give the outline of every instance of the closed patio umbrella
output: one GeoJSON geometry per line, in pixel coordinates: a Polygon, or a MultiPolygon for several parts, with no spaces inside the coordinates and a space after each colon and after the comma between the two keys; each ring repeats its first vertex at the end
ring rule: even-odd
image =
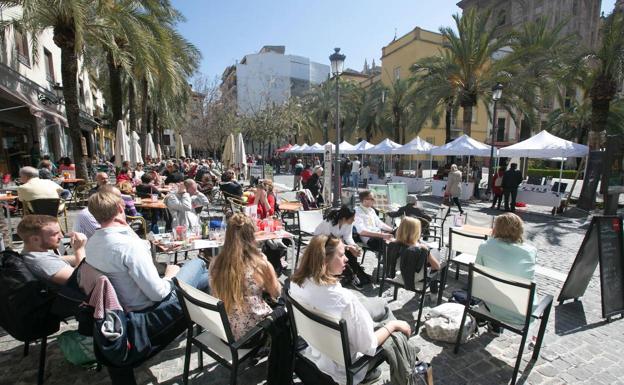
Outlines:
{"type": "Polygon", "coordinates": [[[182,138],[180,134],[177,134],[176,141],[176,157],[179,158],[186,157],[186,155],[182,138]]]}
{"type": "Polygon", "coordinates": [[[242,133],[239,133],[236,140],[235,149],[235,162],[240,171],[243,175],[243,178],[246,179],[247,177],[247,172],[246,153],[242,133]]]}
{"type": "Polygon", "coordinates": [[[124,121],[120,120],[117,122],[117,126],[115,142],[115,167],[121,167],[123,161],[129,160],[130,152],[128,138],[125,131],[124,121]]]}
{"type": "Polygon", "coordinates": [[[131,166],[135,167],[137,163],[143,162],[142,157],[141,149],[139,143],[140,136],[135,131],[131,131],[129,140],[130,154],[129,159],[131,166]]]}

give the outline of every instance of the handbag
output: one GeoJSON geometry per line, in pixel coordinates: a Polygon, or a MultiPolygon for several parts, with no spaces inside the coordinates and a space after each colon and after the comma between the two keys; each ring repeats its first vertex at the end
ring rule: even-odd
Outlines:
{"type": "Polygon", "coordinates": [[[62,352],[66,360],[75,365],[80,366],[88,366],[96,362],[96,358],[93,349],[93,341],[91,337],[83,336],[76,330],[70,330],[64,332],[57,337],[57,341],[62,352]]]}

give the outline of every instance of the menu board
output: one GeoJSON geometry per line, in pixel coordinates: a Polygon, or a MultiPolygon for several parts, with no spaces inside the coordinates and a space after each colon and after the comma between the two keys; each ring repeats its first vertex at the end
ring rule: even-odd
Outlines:
{"type": "Polygon", "coordinates": [[[558,298],[560,303],[568,299],[576,299],[583,296],[597,266],[599,263],[602,311],[603,318],[609,318],[616,314],[624,313],[624,246],[622,228],[622,218],[615,216],[596,216],[592,220],[570,271],[558,298]]]}

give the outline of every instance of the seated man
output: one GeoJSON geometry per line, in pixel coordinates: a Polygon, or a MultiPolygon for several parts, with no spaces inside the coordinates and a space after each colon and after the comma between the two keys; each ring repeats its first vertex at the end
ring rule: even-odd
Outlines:
{"type": "Polygon", "coordinates": [[[422,225],[422,234],[424,238],[429,237],[429,225],[432,218],[425,211],[425,210],[417,206],[418,200],[417,196],[411,194],[406,196],[406,205],[400,208],[396,211],[386,213],[389,217],[394,218],[404,216],[415,218],[420,220],[422,225]]]}
{"type": "Polygon", "coordinates": [[[178,165],[173,163],[174,162],[167,162],[166,167],[166,171],[162,175],[166,177],[165,182],[165,184],[178,183],[183,181],[184,179],[184,175],[183,173],[179,171],[178,165]]]}
{"type": "Polygon", "coordinates": [[[140,239],[128,225],[124,213],[124,203],[118,190],[112,187],[102,189],[89,198],[88,205],[89,210],[102,226],[89,240],[86,247],[86,262],[107,276],[114,288],[121,305],[127,311],[133,311],[135,317],[143,317],[148,335],[151,341],[162,333],[166,333],[169,327],[183,319],[183,313],[171,280],[174,276],[200,290],[208,290],[208,272],[204,261],[198,258],[186,262],[182,268],[176,265],[168,265],[161,279],[152,260],[149,242],[140,239]]]}
{"type": "Polygon", "coordinates": [[[90,196],[96,193],[99,188],[108,184],[108,174],[104,172],[98,172],[95,177],[96,181],[96,185],[91,189],[89,191],[89,196],[90,196]]]}
{"type": "Polygon", "coordinates": [[[154,195],[157,195],[160,199],[162,195],[158,188],[154,184],[154,176],[150,173],[144,173],[141,177],[141,181],[142,183],[136,186],[136,195],[141,198],[150,198],[154,195]]]}
{"type": "Polygon", "coordinates": [[[355,209],[355,219],[354,226],[361,239],[368,247],[377,252],[383,252],[384,240],[388,240],[392,238],[392,233],[393,229],[381,220],[373,208],[375,201],[374,195],[370,190],[366,190],[359,193],[360,204],[355,209]]]}
{"type": "Polygon", "coordinates": [[[221,190],[227,198],[233,197],[238,198],[242,197],[243,191],[242,187],[234,178],[234,170],[227,170],[222,176],[222,181],[219,186],[221,190]]]}
{"type": "Polygon", "coordinates": [[[189,179],[177,185],[177,191],[171,193],[165,197],[165,204],[172,217],[172,228],[179,226],[186,226],[188,230],[199,226],[199,219],[195,209],[208,205],[208,200],[205,195],[197,191],[197,187],[195,183],[192,179],[189,179]]]}
{"type": "Polygon", "coordinates": [[[39,179],[39,171],[33,167],[27,166],[20,169],[19,174],[22,185],[17,187],[18,197],[22,203],[40,199],[56,199],[61,198],[66,199],[69,195],[69,191],[63,188],[59,185],[51,180],[43,179],[39,179]]]}
{"type": "Polygon", "coordinates": [[[60,256],[51,251],[58,248],[63,237],[57,218],[45,215],[26,215],[19,223],[17,229],[18,234],[24,242],[24,247],[22,253],[25,264],[34,275],[54,288],[59,288],[66,285],[77,289],[77,284],[73,276],[74,270],[85,257],[85,245],[88,238],[83,234],[75,232],[68,234],[71,238],[70,244],[75,254],[71,256],[60,256]]]}
{"type": "Polygon", "coordinates": [[[42,179],[52,179],[54,175],[52,171],[52,163],[48,160],[43,160],[40,162],[39,173],[39,178],[42,179]]]}
{"type": "Polygon", "coordinates": [[[73,231],[84,234],[88,239],[92,236],[96,230],[100,228],[100,225],[90,212],[89,213],[88,206],[79,211],[76,217],[74,222],[73,231]]]}

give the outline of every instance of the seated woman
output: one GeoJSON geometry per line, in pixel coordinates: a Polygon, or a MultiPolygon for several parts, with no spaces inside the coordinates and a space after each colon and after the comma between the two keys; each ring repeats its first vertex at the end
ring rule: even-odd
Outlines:
{"type": "Polygon", "coordinates": [[[160,199],[162,195],[159,189],[155,186],[152,173],[144,173],[141,177],[141,184],[136,186],[136,195],[141,198],[151,198],[155,193],[160,199]]]}
{"type": "Polygon", "coordinates": [[[255,225],[250,218],[241,213],[236,213],[228,220],[224,244],[228,245],[213,259],[209,269],[211,294],[223,301],[228,317],[234,338],[238,340],[240,338],[260,321],[273,311],[263,299],[263,292],[277,299],[281,290],[281,286],[271,265],[257,247],[255,237],[255,225]]]}
{"type": "Polygon", "coordinates": [[[128,168],[122,167],[116,177],[116,183],[119,184],[123,182],[132,182],[132,179],[131,172],[128,168]]]}
{"type": "MultiPolygon", "coordinates": [[[[514,213],[505,213],[496,217],[491,237],[484,243],[480,245],[476,257],[475,264],[491,268],[501,272],[517,276],[531,281],[535,280],[535,268],[537,251],[535,247],[523,241],[523,220],[514,213]]],[[[519,314],[509,312],[494,305],[488,304],[491,313],[504,322],[524,324],[524,317],[519,314]]],[[[539,302],[535,300],[534,304],[539,302]]]]}
{"type": "Polygon", "coordinates": [[[314,235],[320,235],[333,236],[341,239],[345,246],[345,252],[348,259],[348,266],[341,282],[343,286],[352,285],[359,289],[364,285],[372,283],[371,277],[366,273],[356,259],[362,252],[353,239],[353,224],[355,220],[355,211],[344,204],[340,209],[333,209],[326,216],[324,221],[319,224],[315,230],[314,235]]]}
{"type": "Polygon", "coordinates": [[[255,194],[248,197],[247,204],[250,205],[257,204],[257,213],[259,219],[264,219],[273,216],[275,213],[275,208],[276,198],[273,192],[273,183],[269,180],[263,180],[256,185],[256,190],[255,194]]]}
{"type": "Polygon", "coordinates": [[[139,215],[135,207],[133,193],[134,195],[132,183],[128,181],[126,181],[119,184],[118,187],[122,195],[121,196],[125,204],[125,214],[132,216],[138,216],[139,215]]]}
{"type": "MultiPolygon", "coordinates": [[[[320,235],[312,238],[309,245],[305,250],[300,265],[293,275],[289,292],[292,297],[306,307],[313,307],[319,311],[345,320],[349,337],[350,349],[353,361],[359,354],[373,355],[378,347],[387,340],[392,332],[399,331],[409,337],[411,330],[407,322],[396,320],[390,320],[375,331],[373,320],[364,306],[353,292],[341,286],[337,277],[341,275],[347,263],[344,244],[337,238],[320,235]]],[[[342,384],[346,382],[345,368],[309,345],[304,353],[322,372],[329,375],[337,382],[342,384]]],[[[365,372],[361,371],[353,378],[353,383],[358,384],[364,380],[365,372]]],[[[371,379],[380,374],[370,373],[367,377],[371,379]]]]}
{"type": "Polygon", "coordinates": [[[421,223],[419,219],[408,217],[404,217],[397,230],[396,237],[396,241],[390,244],[387,251],[388,259],[387,276],[391,278],[395,277],[396,261],[400,256],[400,268],[405,287],[409,290],[414,290],[416,282],[414,282],[414,274],[420,272],[422,268],[426,268],[425,262],[435,271],[440,270],[440,263],[430,252],[428,247],[420,242],[421,230],[421,223]]]}

